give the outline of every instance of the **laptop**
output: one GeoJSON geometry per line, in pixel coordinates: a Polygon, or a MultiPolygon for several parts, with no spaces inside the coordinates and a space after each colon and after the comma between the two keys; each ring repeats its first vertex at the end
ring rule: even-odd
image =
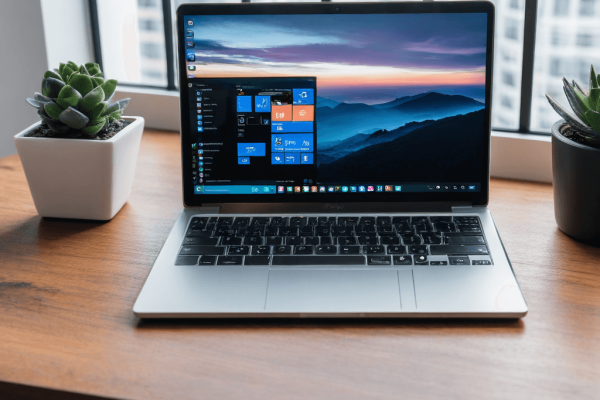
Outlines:
{"type": "Polygon", "coordinates": [[[520,318],[527,314],[527,306],[487,205],[489,196],[490,126],[494,24],[494,6],[487,1],[438,2],[258,4],[213,4],[181,5],[177,12],[183,191],[183,207],[135,303],[133,312],[141,318],[334,317],[388,318],[445,317],[520,318]]]}

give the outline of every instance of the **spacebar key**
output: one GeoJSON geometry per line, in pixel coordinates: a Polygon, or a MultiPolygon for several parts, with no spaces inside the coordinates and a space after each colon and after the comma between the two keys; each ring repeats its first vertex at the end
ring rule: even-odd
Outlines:
{"type": "Polygon", "coordinates": [[[273,256],[272,263],[273,266],[278,265],[288,266],[315,265],[365,265],[365,256],[273,256]]]}

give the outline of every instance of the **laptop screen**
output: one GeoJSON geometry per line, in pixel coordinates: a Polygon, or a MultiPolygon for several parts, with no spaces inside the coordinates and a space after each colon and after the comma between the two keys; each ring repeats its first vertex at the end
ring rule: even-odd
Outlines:
{"type": "Polygon", "coordinates": [[[256,195],[271,196],[273,201],[310,200],[326,195],[329,200],[348,201],[357,196],[362,200],[395,201],[409,193],[476,193],[482,190],[482,178],[487,172],[489,137],[489,107],[486,103],[486,71],[488,58],[488,13],[481,12],[446,13],[211,15],[183,14],[178,21],[185,40],[180,44],[181,77],[182,103],[187,148],[184,152],[184,180],[204,202],[211,202],[211,196],[244,195],[246,200],[256,195]]]}

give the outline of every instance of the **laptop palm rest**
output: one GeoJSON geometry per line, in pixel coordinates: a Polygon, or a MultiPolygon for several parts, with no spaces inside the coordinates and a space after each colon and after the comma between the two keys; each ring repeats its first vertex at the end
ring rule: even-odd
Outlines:
{"type": "Polygon", "coordinates": [[[271,269],[269,273],[266,305],[265,310],[271,312],[314,312],[318,313],[337,312],[379,312],[402,311],[401,303],[400,286],[411,287],[411,293],[405,293],[411,298],[408,302],[409,308],[414,308],[414,289],[411,271],[383,270],[363,270],[291,269],[281,270],[271,269]],[[405,275],[398,272],[409,272],[405,275]]]}

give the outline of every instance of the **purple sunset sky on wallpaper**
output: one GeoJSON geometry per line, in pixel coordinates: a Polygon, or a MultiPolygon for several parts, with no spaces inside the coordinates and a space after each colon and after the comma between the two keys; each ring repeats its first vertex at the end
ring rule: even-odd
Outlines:
{"type": "Polygon", "coordinates": [[[462,94],[482,101],[485,79],[485,61],[487,16],[482,14],[399,14],[395,15],[297,15],[195,16],[194,34],[197,76],[215,77],[220,76],[317,76],[319,95],[336,101],[359,102],[370,104],[388,101],[400,96],[416,94],[429,90],[445,93],[462,94]]]}

